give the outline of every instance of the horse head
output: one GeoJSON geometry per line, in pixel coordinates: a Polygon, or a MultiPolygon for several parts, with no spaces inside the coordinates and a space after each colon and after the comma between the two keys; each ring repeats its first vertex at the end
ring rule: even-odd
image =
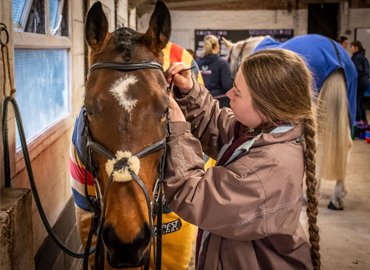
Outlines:
{"type": "Polygon", "coordinates": [[[236,74],[240,66],[241,61],[246,57],[251,54],[254,49],[265,37],[266,36],[263,36],[259,37],[251,37],[245,40],[239,41],[235,43],[233,43],[229,41],[223,37],[222,38],[229,52],[229,59],[231,75],[232,79],[235,80],[236,74]]]}
{"type": "MultiPolygon", "coordinates": [[[[145,61],[160,63],[159,68],[146,68],[121,71],[116,69],[107,68],[91,69],[86,85],[84,104],[89,125],[90,134],[94,142],[103,146],[112,154],[120,153],[129,157],[162,140],[166,135],[166,115],[170,104],[166,90],[167,84],[161,66],[163,62],[163,55],[162,50],[168,42],[171,34],[171,19],[167,7],[159,0],[150,19],[149,27],[145,33],[139,33],[127,27],[120,28],[111,33],[108,30],[108,23],[100,2],[96,2],[88,12],[85,28],[86,40],[90,48],[90,63],[138,63],[145,61]]],[[[141,186],[127,175],[124,181],[112,181],[105,199],[105,195],[108,187],[108,181],[114,164],[110,164],[107,158],[93,151],[92,156],[95,166],[95,170],[105,205],[105,219],[101,234],[101,238],[104,244],[108,265],[105,267],[123,268],[141,266],[149,261],[152,232],[149,221],[147,201],[141,186]]],[[[152,201],[152,192],[157,178],[158,168],[162,155],[163,149],[136,160],[132,169],[142,181],[152,201]]]]}

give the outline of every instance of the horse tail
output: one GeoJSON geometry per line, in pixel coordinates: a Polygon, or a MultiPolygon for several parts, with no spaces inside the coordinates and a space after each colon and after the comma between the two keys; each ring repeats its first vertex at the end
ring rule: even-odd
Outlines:
{"type": "Polygon", "coordinates": [[[352,146],[349,117],[349,110],[347,96],[347,91],[345,77],[342,69],[339,69],[332,74],[324,83],[317,101],[317,133],[318,137],[317,168],[317,173],[318,177],[328,180],[344,180],[345,178],[349,152],[352,146]]]}

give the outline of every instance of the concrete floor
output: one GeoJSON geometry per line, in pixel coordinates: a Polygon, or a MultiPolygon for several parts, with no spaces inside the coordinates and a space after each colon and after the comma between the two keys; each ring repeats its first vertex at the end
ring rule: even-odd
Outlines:
{"type": "MultiPolygon", "coordinates": [[[[345,183],[347,192],[345,199],[345,207],[343,211],[333,211],[328,209],[327,206],[334,191],[335,182],[322,180],[319,201],[319,207],[318,224],[320,231],[320,248],[322,265],[321,269],[326,270],[340,270],[347,269],[370,270],[370,145],[363,140],[357,138],[353,142],[353,146],[347,171],[347,178],[345,183]]],[[[307,217],[305,207],[302,207],[301,217],[301,221],[304,227],[307,228],[307,217]]],[[[189,266],[189,270],[194,270],[194,256],[189,266]]],[[[366,112],[370,115],[370,111],[366,112]]]]}

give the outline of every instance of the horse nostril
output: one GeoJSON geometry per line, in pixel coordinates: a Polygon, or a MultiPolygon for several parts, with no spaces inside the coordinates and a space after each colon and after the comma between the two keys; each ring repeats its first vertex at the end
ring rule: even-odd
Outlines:
{"type": "Polygon", "coordinates": [[[108,262],[111,266],[115,268],[130,267],[136,267],[144,265],[149,259],[149,253],[148,248],[151,241],[151,232],[148,224],[144,223],[139,233],[135,236],[131,242],[126,243],[121,240],[120,236],[116,234],[115,227],[111,224],[105,224],[102,234],[102,238],[107,249],[107,258],[108,262]]]}

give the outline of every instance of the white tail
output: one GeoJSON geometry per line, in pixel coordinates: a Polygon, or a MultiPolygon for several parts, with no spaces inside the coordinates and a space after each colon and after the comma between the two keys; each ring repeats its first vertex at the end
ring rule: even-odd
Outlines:
{"type": "Polygon", "coordinates": [[[349,153],[352,146],[349,119],[349,111],[348,107],[346,83],[343,71],[341,70],[337,70],[325,81],[317,101],[317,130],[318,142],[316,158],[317,158],[317,174],[319,178],[330,180],[344,180],[345,178],[349,153]]]}

